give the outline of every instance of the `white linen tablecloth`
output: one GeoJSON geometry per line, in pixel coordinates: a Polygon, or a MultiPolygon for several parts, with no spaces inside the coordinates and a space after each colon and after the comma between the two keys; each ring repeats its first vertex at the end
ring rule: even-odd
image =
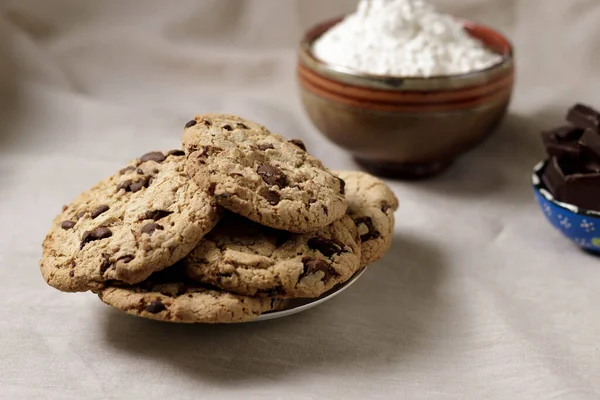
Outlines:
{"type": "Polygon", "coordinates": [[[0,378],[0,399],[252,399],[600,399],[600,260],[578,250],[548,225],[534,200],[529,181],[532,166],[544,156],[537,132],[561,122],[567,107],[577,100],[600,106],[600,3],[596,0],[474,0],[439,2],[441,9],[490,24],[506,33],[515,43],[518,67],[517,87],[509,115],[495,135],[438,179],[419,183],[389,182],[401,201],[393,247],[385,259],[372,266],[356,285],[330,302],[308,312],[282,320],[233,326],[187,326],[158,323],[132,317],[103,305],[93,294],[63,294],[46,286],[37,267],[43,239],[55,214],[81,191],[122,166],[127,160],[151,150],[177,148],[185,121],[198,112],[231,112],[253,119],[289,137],[298,137],[332,169],[358,168],[346,153],[321,138],[301,109],[295,81],[295,45],[306,28],[314,22],[353,9],[353,0],[206,0],[150,1],[0,0],[0,378]]]}

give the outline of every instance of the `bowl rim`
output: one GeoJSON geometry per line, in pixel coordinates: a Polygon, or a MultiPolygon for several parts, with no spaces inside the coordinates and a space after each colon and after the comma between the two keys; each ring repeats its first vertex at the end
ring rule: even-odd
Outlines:
{"type": "Polygon", "coordinates": [[[533,188],[548,201],[560,208],[564,209],[579,215],[591,217],[600,218],[600,211],[595,211],[581,208],[569,203],[561,202],[555,199],[553,195],[546,188],[541,178],[541,174],[550,159],[545,159],[536,164],[531,175],[532,183],[533,188]]]}
{"type": "Polygon", "coordinates": [[[475,82],[479,79],[483,79],[489,74],[495,72],[499,73],[508,71],[514,67],[514,47],[510,40],[498,31],[488,26],[475,21],[462,18],[455,18],[467,28],[476,28],[491,32],[507,43],[508,49],[506,54],[495,53],[502,57],[501,61],[484,69],[461,74],[445,75],[436,75],[427,77],[383,75],[359,72],[347,67],[326,62],[316,57],[312,50],[314,42],[330,28],[344,19],[347,15],[343,15],[322,21],[310,27],[305,33],[300,43],[299,51],[300,59],[307,67],[323,75],[343,82],[365,87],[389,90],[436,90],[436,88],[423,88],[423,84],[438,86],[442,89],[458,89],[471,86],[477,86],[475,82]]]}

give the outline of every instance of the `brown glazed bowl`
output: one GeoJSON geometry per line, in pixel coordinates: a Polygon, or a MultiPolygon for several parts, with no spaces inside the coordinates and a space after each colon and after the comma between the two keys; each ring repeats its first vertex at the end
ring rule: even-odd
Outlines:
{"type": "Polygon", "coordinates": [[[418,179],[435,175],[446,169],[454,159],[480,142],[489,135],[505,115],[512,93],[514,81],[514,63],[512,46],[506,38],[490,28],[463,20],[466,30],[493,51],[503,56],[502,62],[487,69],[467,74],[424,78],[407,78],[357,73],[350,69],[322,62],[312,55],[312,44],[322,34],[343,18],[337,18],[317,25],[308,31],[300,45],[297,72],[303,106],[315,126],[330,140],[350,152],[363,167],[375,174],[407,179],[418,179]]]}

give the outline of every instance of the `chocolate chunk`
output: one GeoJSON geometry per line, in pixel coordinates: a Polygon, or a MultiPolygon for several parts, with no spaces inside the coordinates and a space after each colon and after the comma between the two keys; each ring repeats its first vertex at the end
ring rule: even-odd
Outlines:
{"type": "Polygon", "coordinates": [[[82,236],[82,240],[80,246],[81,250],[87,243],[98,240],[101,240],[112,236],[112,233],[110,229],[106,227],[98,227],[91,231],[85,231],[82,236]]]}
{"type": "Polygon", "coordinates": [[[196,120],[192,120],[188,121],[185,125],[185,128],[189,128],[194,126],[198,123],[197,122],[196,120]]]}
{"type": "Polygon", "coordinates": [[[75,275],[75,273],[73,270],[69,272],[69,276],[72,277],[76,276],[75,275]]]}
{"type": "Polygon", "coordinates": [[[84,217],[86,213],[86,211],[80,211],[76,216],[78,220],[84,217]]]}
{"type": "Polygon", "coordinates": [[[172,150],[167,153],[168,156],[175,156],[179,157],[180,156],[184,156],[185,154],[186,153],[182,150],[176,149],[177,150],[172,150]]]}
{"type": "Polygon", "coordinates": [[[304,151],[307,151],[307,149],[303,141],[299,139],[292,139],[288,141],[295,145],[304,151]]]}
{"type": "Polygon", "coordinates": [[[369,217],[362,217],[355,220],[355,224],[359,230],[360,235],[360,239],[363,243],[369,240],[375,239],[380,237],[380,233],[376,229],[371,218],[369,217]],[[366,229],[366,232],[364,232],[363,224],[366,229]]]}
{"type": "Polygon", "coordinates": [[[244,129],[249,129],[245,124],[241,123],[237,123],[237,128],[244,129]]]}
{"type": "Polygon", "coordinates": [[[140,175],[144,175],[145,173],[143,169],[142,168],[138,168],[136,171],[137,174],[140,175]]]}
{"type": "Polygon", "coordinates": [[[557,198],[557,200],[560,195],[560,191],[565,181],[565,176],[558,162],[557,158],[552,157],[547,164],[545,168],[542,176],[542,180],[547,190],[557,198]]]}
{"type": "Polygon", "coordinates": [[[61,223],[61,228],[65,230],[68,230],[72,228],[76,225],[76,222],[68,220],[66,220],[61,223]]]}
{"type": "Polygon", "coordinates": [[[387,214],[387,211],[393,207],[389,204],[390,203],[384,201],[384,202],[381,203],[381,211],[386,214],[387,214]]]}
{"type": "Polygon", "coordinates": [[[584,131],[585,130],[571,125],[567,125],[555,129],[551,132],[555,135],[558,140],[562,140],[575,141],[579,140],[584,131]]]}
{"type": "Polygon", "coordinates": [[[261,164],[257,169],[257,173],[260,175],[264,182],[270,186],[276,185],[281,189],[287,186],[287,178],[285,174],[279,168],[269,164],[261,164]]]}
{"type": "Polygon", "coordinates": [[[102,260],[103,258],[100,268],[100,273],[103,274],[111,267],[112,263],[110,262],[110,258],[108,254],[104,253],[102,255],[102,260]]]}
{"type": "Polygon", "coordinates": [[[570,109],[567,115],[567,120],[577,127],[584,129],[590,129],[596,133],[600,133],[600,113],[592,108],[588,106],[581,104],[577,104],[572,108],[570,109]]]}
{"type": "Polygon", "coordinates": [[[132,166],[128,166],[120,170],[120,173],[121,175],[127,172],[132,171],[136,169],[136,167],[132,166]]]}
{"type": "Polygon", "coordinates": [[[345,194],[345,188],[346,184],[344,180],[343,179],[338,177],[338,179],[340,183],[340,194],[345,194]]]}
{"type": "Polygon", "coordinates": [[[320,259],[309,257],[305,257],[301,260],[304,266],[304,272],[299,276],[299,281],[305,277],[313,274],[320,271],[324,273],[323,281],[326,282],[335,276],[340,276],[326,261],[320,259]]]}
{"type": "Polygon", "coordinates": [[[118,261],[121,261],[126,264],[130,262],[134,259],[134,256],[128,255],[127,255],[119,258],[118,261]]]}
{"type": "Polygon", "coordinates": [[[575,174],[567,176],[565,182],[560,191],[560,201],[574,205],[587,210],[600,210],[600,173],[590,173],[586,174],[575,174]]]}
{"type": "Polygon", "coordinates": [[[154,161],[158,163],[159,163],[163,162],[166,158],[166,156],[161,152],[151,152],[144,154],[140,159],[141,162],[154,161]]]}
{"type": "Polygon", "coordinates": [[[234,129],[230,126],[232,125],[227,124],[223,126],[222,125],[222,129],[229,131],[231,131],[234,129]]]}
{"type": "Polygon", "coordinates": [[[152,301],[150,304],[146,305],[144,309],[148,312],[152,314],[156,314],[166,310],[166,306],[160,301],[152,301]]]}
{"type": "Polygon", "coordinates": [[[141,228],[141,233],[143,234],[145,233],[151,235],[154,231],[158,230],[162,230],[165,228],[164,227],[156,223],[148,223],[141,228]]]}
{"type": "Polygon", "coordinates": [[[548,155],[557,157],[562,158],[571,158],[575,159],[580,156],[581,150],[577,140],[568,140],[559,138],[554,131],[548,131],[542,133],[542,139],[548,155]]]}
{"type": "Polygon", "coordinates": [[[148,176],[147,176],[140,178],[138,181],[134,182],[129,185],[129,190],[133,193],[137,192],[143,188],[147,188],[150,184],[152,180],[152,177],[148,176]]]}
{"type": "Polygon", "coordinates": [[[583,148],[592,153],[596,157],[600,158],[600,134],[589,129],[581,136],[579,143],[583,148]]]}
{"type": "Polygon", "coordinates": [[[117,186],[117,192],[123,189],[124,190],[127,192],[130,192],[130,185],[131,185],[133,181],[130,179],[119,183],[117,186]]]}
{"type": "Polygon", "coordinates": [[[273,144],[269,143],[262,143],[264,144],[259,144],[258,147],[259,150],[264,151],[268,149],[274,149],[274,148],[273,144]]]}
{"type": "Polygon", "coordinates": [[[109,210],[109,206],[105,205],[99,205],[91,214],[91,218],[94,219],[105,212],[109,210]]]}
{"type": "Polygon", "coordinates": [[[209,120],[203,119],[202,122],[205,126],[212,126],[212,122],[209,120]]]}
{"type": "Polygon", "coordinates": [[[321,237],[314,237],[308,240],[308,246],[310,249],[317,250],[327,257],[330,257],[336,254],[341,254],[343,251],[343,247],[334,240],[321,237]]]}
{"type": "Polygon", "coordinates": [[[156,221],[157,221],[168,216],[168,215],[172,214],[172,212],[164,210],[150,210],[152,211],[148,211],[143,215],[142,220],[146,220],[150,219],[156,221]]]}
{"type": "Polygon", "coordinates": [[[270,205],[275,205],[279,204],[280,200],[280,196],[278,192],[272,191],[265,187],[263,187],[260,192],[260,195],[268,201],[270,205]]]}

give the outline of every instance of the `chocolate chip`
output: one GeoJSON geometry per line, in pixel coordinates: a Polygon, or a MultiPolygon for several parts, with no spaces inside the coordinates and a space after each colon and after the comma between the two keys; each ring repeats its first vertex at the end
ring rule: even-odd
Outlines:
{"type": "Polygon", "coordinates": [[[76,216],[78,220],[84,217],[86,213],[86,211],[80,211],[76,216]]]}
{"type": "Polygon", "coordinates": [[[324,204],[322,205],[323,209],[325,215],[328,215],[328,207],[324,204]]]}
{"type": "Polygon", "coordinates": [[[375,239],[380,237],[380,233],[376,229],[371,218],[369,217],[362,217],[358,218],[354,221],[356,226],[359,228],[359,233],[361,234],[360,238],[363,243],[369,240],[375,239]],[[361,229],[360,225],[364,225],[367,229],[367,233],[361,233],[362,229],[361,229]]]}
{"type": "Polygon", "coordinates": [[[61,223],[61,228],[65,230],[68,230],[72,228],[76,225],[76,222],[68,220],[66,220],[61,223]]]}
{"type": "Polygon", "coordinates": [[[245,124],[241,123],[237,123],[237,128],[244,129],[249,129],[245,124]]]}
{"type": "Polygon", "coordinates": [[[192,120],[188,121],[185,125],[185,128],[189,128],[194,126],[198,123],[197,122],[196,120],[192,120]]]}
{"type": "Polygon", "coordinates": [[[80,246],[80,250],[88,243],[93,241],[105,239],[112,236],[112,233],[110,229],[106,227],[98,227],[91,231],[85,231],[82,236],[82,240],[80,246]]]}
{"type": "Polygon", "coordinates": [[[129,166],[127,167],[126,167],[120,170],[120,173],[121,175],[125,173],[136,169],[137,168],[133,166],[129,166]]]}
{"type": "Polygon", "coordinates": [[[118,261],[121,261],[126,264],[130,262],[134,259],[134,256],[128,255],[127,255],[119,258],[118,261]]]}
{"type": "Polygon", "coordinates": [[[212,122],[208,120],[204,119],[203,121],[202,119],[202,123],[206,126],[212,126],[212,122]]]}
{"type": "Polygon", "coordinates": [[[342,179],[338,177],[338,179],[340,183],[340,194],[345,194],[345,190],[346,182],[342,179]]]}
{"type": "Polygon", "coordinates": [[[270,205],[275,205],[279,204],[280,200],[280,196],[278,192],[272,191],[265,187],[263,187],[260,192],[260,195],[268,201],[270,205]]]}
{"type": "Polygon", "coordinates": [[[99,205],[91,214],[91,218],[94,219],[105,212],[109,210],[109,206],[105,205],[99,205]]]}
{"type": "Polygon", "coordinates": [[[295,145],[304,151],[307,151],[307,149],[303,141],[299,139],[292,139],[288,141],[295,145]]]}
{"type": "Polygon", "coordinates": [[[168,216],[168,215],[172,214],[172,212],[164,210],[150,210],[152,211],[148,211],[143,215],[142,220],[146,220],[150,219],[156,221],[157,221],[168,216]]]}
{"type": "Polygon", "coordinates": [[[129,189],[130,191],[134,193],[142,189],[143,188],[147,188],[150,184],[152,180],[152,177],[146,176],[144,177],[143,177],[137,181],[130,184],[129,189]]]}
{"type": "Polygon", "coordinates": [[[393,207],[389,204],[390,203],[384,201],[384,202],[381,203],[381,210],[382,212],[387,214],[387,211],[393,207]]]}
{"type": "Polygon", "coordinates": [[[212,182],[209,186],[207,191],[210,196],[214,196],[215,194],[216,187],[216,183],[212,182]]]}
{"type": "Polygon", "coordinates": [[[166,158],[164,154],[161,152],[149,152],[142,156],[140,159],[141,162],[152,161],[159,163],[163,162],[166,158]]]}
{"type": "Polygon", "coordinates": [[[261,164],[257,169],[257,173],[260,175],[264,182],[270,186],[276,185],[281,189],[287,186],[287,178],[285,174],[279,168],[269,164],[261,164]]]}
{"type": "Polygon", "coordinates": [[[141,228],[141,233],[143,234],[145,233],[151,235],[154,231],[158,230],[162,230],[165,228],[164,227],[156,223],[148,223],[141,228]]]}
{"type": "Polygon", "coordinates": [[[136,171],[137,174],[140,175],[144,175],[145,173],[143,169],[142,168],[138,168],[136,171]]]}
{"type": "Polygon", "coordinates": [[[73,270],[69,272],[69,276],[72,277],[74,277],[75,273],[73,270]]]}
{"type": "Polygon", "coordinates": [[[304,270],[298,279],[300,280],[307,276],[311,275],[321,270],[324,274],[323,281],[326,282],[334,276],[340,276],[326,261],[320,259],[309,257],[305,257],[301,260],[304,266],[304,270]]]}
{"type": "Polygon", "coordinates": [[[197,152],[196,156],[199,164],[205,164],[208,156],[213,156],[211,155],[217,154],[223,151],[223,149],[215,146],[205,145],[207,146],[202,146],[202,149],[197,152]]]}
{"type": "Polygon", "coordinates": [[[317,250],[327,257],[331,257],[335,254],[341,254],[343,251],[343,247],[334,240],[321,237],[314,237],[308,240],[308,246],[310,249],[317,250]]]}
{"type": "Polygon", "coordinates": [[[234,129],[228,124],[225,125],[221,128],[228,131],[232,131],[234,129]]]}
{"type": "Polygon", "coordinates": [[[162,302],[158,301],[152,301],[151,303],[145,306],[145,310],[150,313],[155,314],[159,313],[166,310],[166,307],[162,302]]]}
{"type": "Polygon", "coordinates": [[[268,149],[274,149],[274,148],[273,144],[269,143],[262,143],[264,144],[259,144],[258,147],[259,150],[264,151],[268,149]]]}
{"type": "Polygon", "coordinates": [[[185,154],[186,153],[182,150],[176,149],[178,150],[172,150],[167,153],[168,156],[175,156],[179,157],[180,156],[184,156],[185,154]]]}
{"type": "Polygon", "coordinates": [[[117,192],[123,189],[127,192],[131,191],[130,190],[130,185],[131,185],[133,181],[129,179],[122,182],[117,185],[117,192]]]}

